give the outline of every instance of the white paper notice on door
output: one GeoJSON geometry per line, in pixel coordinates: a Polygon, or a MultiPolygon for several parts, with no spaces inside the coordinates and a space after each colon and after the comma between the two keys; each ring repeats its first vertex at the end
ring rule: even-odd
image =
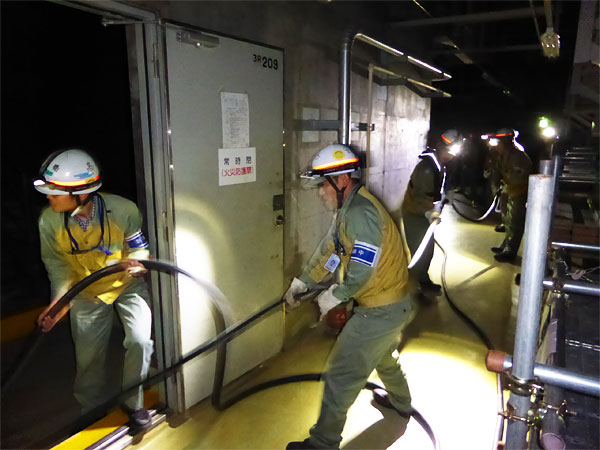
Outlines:
{"type": "Polygon", "coordinates": [[[243,183],[256,182],[256,148],[223,148],[218,150],[219,162],[219,186],[243,183]]]}
{"type": "Polygon", "coordinates": [[[249,148],[249,113],[248,94],[221,92],[222,121],[223,143],[223,148],[249,148]]]}

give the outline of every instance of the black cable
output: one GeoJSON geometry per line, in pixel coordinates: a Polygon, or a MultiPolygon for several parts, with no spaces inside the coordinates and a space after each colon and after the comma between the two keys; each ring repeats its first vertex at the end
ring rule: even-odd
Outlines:
{"type": "MultiPolygon", "coordinates": [[[[446,272],[447,254],[445,249],[440,245],[438,241],[434,239],[435,243],[441,250],[443,254],[443,259],[441,277],[444,294],[452,310],[471,327],[489,350],[494,350],[494,346],[490,339],[481,328],[456,305],[449,295],[446,278],[446,272]]],[[[496,384],[498,403],[499,407],[504,408],[504,400],[502,383],[500,374],[496,374],[496,384]]],[[[504,428],[504,420],[500,414],[498,415],[497,434],[497,442],[501,440],[504,428]]]]}
{"type": "Polygon", "coordinates": [[[464,203],[457,200],[453,199],[451,203],[453,208],[459,216],[473,222],[480,222],[484,220],[493,212],[496,207],[500,197],[500,191],[497,191],[491,204],[483,215],[477,218],[473,218],[463,213],[456,207],[455,202],[464,203]]]}
{"type": "Polygon", "coordinates": [[[443,254],[442,273],[441,279],[445,296],[452,310],[469,325],[482,341],[489,350],[493,350],[494,346],[489,338],[474,321],[465,314],[453,301],[448,293],[447,283],[445,273],[446,271],[447,255],[446,251],[434,237],[434,242],[441,250],[443,254]]]}
{"type": "MultiPolygon", "coordinates": [[[[148,387],[173,375],[186,363],[200,355],[216,348],[218,353],[215,377],[211,399],[212,404],[219,410],[223,410],[253,394],[269,388],[295,382],[312,381],[320,381],[324,374],[320,373],[314,373],[297,375],[280,378],[261,383],[242,392],[225,401],[221,399],[226,358],[226,344],[245,329],[249,325],[266,314],[284,303],[284,299],[279,300],[255,314],[229,331],[225,331],[225,321],[221,310],[211,295],[215,322],[217,330],[221,330],[212,340],[200,346],[173,365],[139,383],[132,386],[94,408],[81,416],[78,422],[84,424],[104,413],[105,411],[118,405],[130,395],[136,392],[140,386],[148,387]]],[[[75,285],[47,312],[47,316],[53,317],[78,293],[97,280],[114,273],[125,270],[131,265],[127,262],[122,262],[98,270],[75,285]]],[[[179,272],[197,281],[192,275],[172,264],[166,262],[151,260],[138,260],[148,269],[171,273],[179,272]]],[[[3,391],[22,369],[30,358],[44,333],[39,326],[34,333],[35,341],[33,345],[26,349],[26,354],[3,386],[3,391]]],[[[418,411],[413,409],[412,416],[423,428],[430,438],[436,450],[439,448],[437,438],[428,423],[418,411]]],[[[70,424],[52,435],[64,435],[64,433],[71,433],[74,427],[70,424]]],[[[365,389],[384,389],[373,383],[367,382],[365,389]]]]}

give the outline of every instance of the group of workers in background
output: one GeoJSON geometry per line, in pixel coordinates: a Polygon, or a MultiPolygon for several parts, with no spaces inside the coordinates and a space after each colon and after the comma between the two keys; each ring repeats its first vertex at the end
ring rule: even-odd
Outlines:
{"type": "MultiPolygon", "coordinates": [[[[441,135],[439,142],[421,154],[409,181],[403,204],[403,227],[398,227],[381,203],[360,182],[360,160],[348,146],[335,144],[325,147],[313,158],[311,170],[306,174],[310,185],[317,186],[323,204],[335,212],[331,226],[300,274],[292,282],[284,296],[289,309],[298,305],[297,296],[329,278],[333,279],[331,286],[318,295],[317,300],[322,319],[334,308],[354,303],[353,314],[340,333],[328,361],[320,415],[307,440],[289,443],[287,448],[338,448],[347,412],[375,368],[386,390],[375,389],[372,397],[377,404],[394,409],[407,419],[413,413],[410,391],[396,352],[403,330],[416,315],[415,292],[424,297],[441,294],[441,287],[431,281],[428,271],[433,254],[433,239],[409,273],[408,267],[431,222],[439,217],[439,204],[443,199],[447,165],[459,152],[463,139],[456,130],[448,130],[441,135]]],[[[102,403],[105,380],[105,364],[113,318],[115,312],[123,325],[125,354],[122,381],[124,391],[147,377],[153,348],[150,297],[143,277],[145,270],[136,260],[149,258],[148,245],[142,231],[142,216],[135,204],[119,196],[97,192],[103,182],[97,162],[84,150],[70,149],[54,153],[44,162],[34,187],[49,198],[49,207],[40,214],[39,225],[42,258],[51,283],[51,304],[39,315],[38,322],[43,331],[49,331],[69,310],[77,363],[74,394],[85,412],[102,403]],[[53,319],[46,313],[74,284],[96,271],[121,260],[130,261],[129,268],[124,272],[111,275],[83,290],[53,319]]],[[[501,245],[493,248],[497,261],[509,261],[515,257],[523,234],[528,177],[532,163],[516,142],[514,130],[502,130],[488,137],[490,146],[484,174],[494,187],[502,187],[508,200],[505,217],[506,237],[501,245]]],[[[150,422],[150,415],[143,405],[142,387],[123,404],[133,428],[142,428],[150,422]]]]}

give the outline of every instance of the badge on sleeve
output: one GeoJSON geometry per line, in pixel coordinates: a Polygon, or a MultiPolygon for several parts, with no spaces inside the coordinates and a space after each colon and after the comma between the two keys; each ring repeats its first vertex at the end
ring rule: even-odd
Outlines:
{"type": "Polygon", "coordinates": [[[137,232],[130,236],[125,238],[127,244],[130,249],[146,248],[148,247],[148,243],[145,237],[139,229],[137,232]]]}
{"type": "Polygon", "coordinates": [[[329,258],[324,267],[326,270],[333,273],[336,269],[338,266],[340,262],[340,260],[339,256],[334,253],[332,253],[332,254],[329,258]]]}
{"type": "Polygon", "coordinates": [[[368,243],[356,240],[354,244],[350,259],[350,261],[354,261],[365,265],[371,267],[376,267],[381,253],[380,248],[368,243]]]}

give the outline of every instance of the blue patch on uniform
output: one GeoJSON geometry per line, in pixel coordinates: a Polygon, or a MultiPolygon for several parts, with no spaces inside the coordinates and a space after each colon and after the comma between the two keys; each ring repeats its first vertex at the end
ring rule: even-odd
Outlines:
{"type": "Polygon", "coordinates": [[[148,243],[145,237],[140,230],[131,236],[126,238],[126,241],[129,248],[132,249],[146,248],[148,247],[148,243]]]}
{"type": "Polygon", "coordinates": [[[360,241],[356,240],[354,244],[350,259],[350,261],[354,261],[371,267],[376,267],[378,262],[380,252],[379,248],[373,245],[360,241]]]}

